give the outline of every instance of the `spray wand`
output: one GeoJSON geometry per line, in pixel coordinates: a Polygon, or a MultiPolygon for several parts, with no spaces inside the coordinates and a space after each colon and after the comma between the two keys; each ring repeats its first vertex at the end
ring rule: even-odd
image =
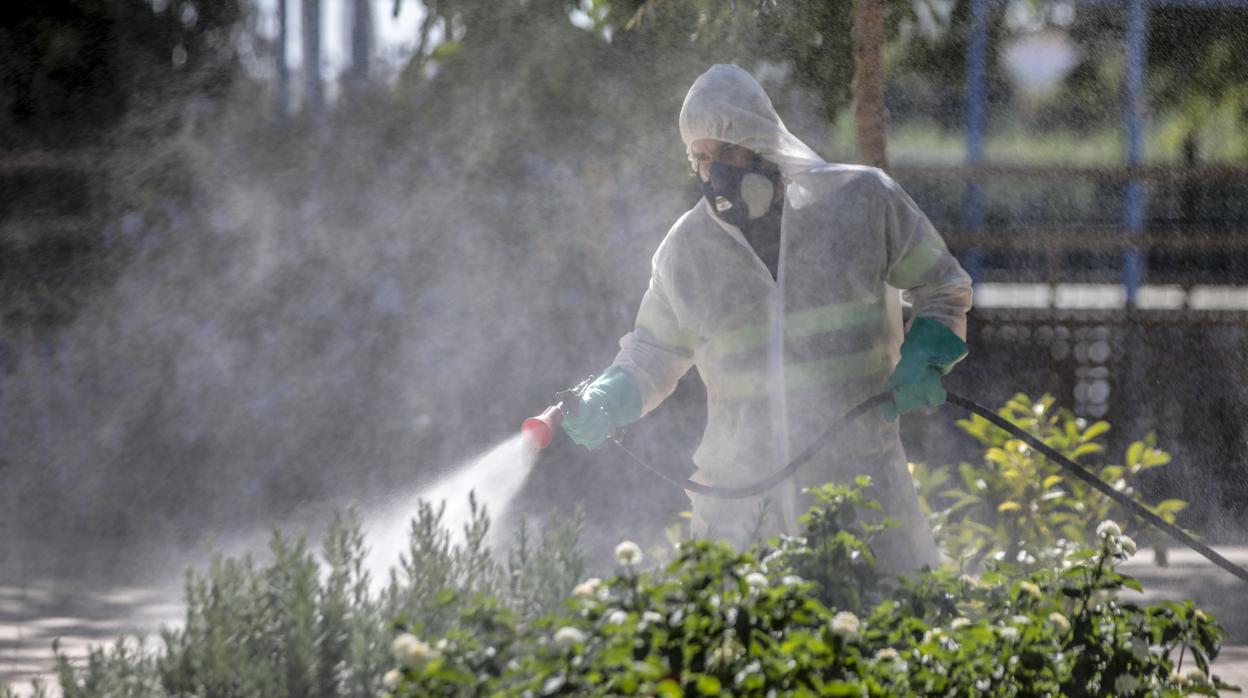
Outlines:
{"type": "MultiPolygon", "coordinates": [[[[1245,582],[1248,582],[1248,570],[1233,563],[1177,526],[1166,521],[1145,506],[1107,484],[1089,470],[1065,457],[1039,439],[977,402],[948,391],[948,402],[980,416],[1019,439],[1117,503],[1139,518],[1163,531],[1179,542],[1245,582]]],[[[756,495],[766,491],[791,476],[833,440],[846,425],[876,407],[892,401],[891,393],[881,393],[865,400],[835,421],[805,449],[784,467],[758,481],[735,487],[711,486],[685,479],[673,477],[655,467],[626,446],[617,433],[608,437],[635,462],[672,484],[690,491],[721,499],[737,499],[756,495]]],[[[552,443],[554,430],[560,426],[564,418],[579,407],[581,394],[592,380],[592,376],[574,388],[556,394],[558,402],[522,424],[522,433],[535,448],[544,449],[552,443]]]]}

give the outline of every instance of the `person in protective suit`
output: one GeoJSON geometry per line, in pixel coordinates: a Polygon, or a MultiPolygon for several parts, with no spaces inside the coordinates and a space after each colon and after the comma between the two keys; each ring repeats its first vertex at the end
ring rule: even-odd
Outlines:
{"type": "Polygon", "coordinates": [[[739,486],[779,470],[854,406],[887,389],[894,401],[849,423],[836,444],[771,491],[752,500],[721,500],[691,492],[694,534],[717,536],[746,547],[757,534],[798,533],[798,518],[806,509],[802,488],[869,474],[884,515],[902,522],[876,545],[881,570],[899,573],[940,562],[908,472],[896,421],[899,414],[946,401],[940,378],[965,356],[966,317],[972,298],[970,280],[923,213],[892,179],[877,168],[828,163],[786,129],[761,86],[748,72],[734,65],[715,65],[698,78],[687,93],[679,118],[680,133],[705,195],[673,225],[653,257],[651,277],[632,331],[623,337],[615,361],[581,394],[582,407],[562,424],[574,442],[595,449],[611,430],[627,425],[659,405],[694,364],[707,387],[708,423],[695,457],[695,481],[715,486],[739,486]],[[902,292],[913,305],[913,321],[903,329],[902,292]]]}

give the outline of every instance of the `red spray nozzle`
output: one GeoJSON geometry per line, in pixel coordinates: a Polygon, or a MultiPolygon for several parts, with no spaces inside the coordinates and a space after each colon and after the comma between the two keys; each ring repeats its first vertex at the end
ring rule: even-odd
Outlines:
{"type": "Polygon", "coordinates": [[[539,415],[527,419],[522,423],[521,432],[528,443],[537,449],[543,449],[549,446],[553,440],[555,430],[559,428],[564,417],[562,402],[549,407],[539,415]]]}
{"type": "Polygon", "coordinates": [[[525,420],[522,424],[521,431],[526,441],[536,449],[544,449],[552,443],[555,431],[559,428],[569,411],[574,412],[579,408],[581,395],[594,379],[592,374],[575,387],[556,393],[557,402],[538,415],[525,420]]]}

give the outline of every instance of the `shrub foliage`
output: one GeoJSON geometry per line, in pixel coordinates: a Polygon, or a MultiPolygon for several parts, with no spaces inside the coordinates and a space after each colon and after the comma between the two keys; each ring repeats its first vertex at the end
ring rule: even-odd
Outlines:
{"type": "MultiPolygon", "coordinates": [[[[1095,541],[1094,526],[1113,515],[1117,505],[1106,496],[1063,470],[1020,440],[976,414],[956,423],[983,447],[982,463],[933,468],[914,463],[912,470],[922,501],[940,545],[949,555],[974,568],[989,559],[1007,560],[1029,570],[1050,568],[1080,546],[1095,541]]],[[[1070,459],[1086,467],[1120,492],[1134,497],[1137,478],[1146,471],[1170,463],[1170,454],[1158,448],[1154,433],[1129,445],[1120,464],[1097,457],[1105,451],[1101,439],[1111,428],[1105,420],[1090,423],[1065,409],[1056,408],[1051,395],[1035,400],[1018,393],[997,412],[1070,459]]],[[[1168,499],[1151,508],[1170,524],[1188,504],[1180,499],[1168,499]]]]}
{"type": "MultiPolygon", "coordinates": [[[[1138,603],[1122,590],[1141,590],[1117,565],[1135,553],[1135,544],[1114,521],[1086,522],[1109,512],[1108,505],[1048,473],[1032,456],[973,419],[961,425],[987,447],[984,467],[961,466],[962,482],[985,482],[949,506],[933,513],[954,552],[971,552],[978,570],[923,570],[901,580],[877,575],[871,542],[894,522],[859,515],[880,508],[863,494],[869,479],[817,488],[801,537],[777,537],[744,551],[704,539],[679,542],[669,562],[650,569],[635,543],[620,543],[614,576],[588,579],[578,545],[579,520],[551,524],[535,539],[523,528],[504,563],[486,545],[490,519],[478,506],[458,541],[443,523],[443,509],[422,503],[412,519],[408,549],[383,584],[372,579],[364,566],[365,540],[354,511],[333,520],[319,562],[304,542],[273,533],[268,564],[217,557],[204,573],[187,573],[186,616],[180,627],[163,629],[159,648],[135,640],[92,651],[84,667],[58,654],[60,687],[67,698],[164,696],[301,697],[543,696],[548,695],[929,696],[1173,696],[1234,690],[1209,672],[1223,634],[1213,617],[1187,602],[1138,603]],[[1015,537],[994,549],[986,542],[1004,533],[1015,537]]],[[[1050,399],[1032,403],[1020,395],[1003,410],[1069,455],[1087,455],[1106,426],[1081,424],[1065,413],[1052,413],[1050,399]]],[[[1148,439],[1129,448],[1125,465],[1102,467],[1101,476],[1123,479],[1166,461],[1148,439]]],[[[915,471],[928,494],[949,482],[943,471],[915,471]]]]}
{"type": "Polygon", "coordinates": [[[776,539],[741,553],[724,544],[696,540],[681,545],[673,562],[660,570],[642,571],[624,560],[610,580],[589,579],[577,587],[564,612],[523,624],[493,601],[446,597],[461,608],[458,625],[439,637],[402,633],[394,646],[396,664],[384,681],[393,696],[560,695],[856,695],[1079,695],[1166,696],[1215,692],[1221,682],[1207,668],[1220,647],[1221,631],[1211,618],[1187,602],[1144,606],[1116,598],[1120,590],[1139,586],[1114,568],[1132,553],[1116,524],[1107,523],[1095,545],[1075,551],[1056,569],[1025,574],[1016,566],[995,562],[979,577],[929,570],[894,585],[878,577],[862,583],[873,566],[862,541],[879,530],[859,524],[852,512],[869,482],[861,478],[853,487],[829,485],[816,492],[818,504],[806,518],[807,532],[835,542],[830,553],[812,537],[776,539]],[[880,598],[864,606],[827,606],[820,598],[865,600],[880,598]],[[846,575],[844,552],[856,558],[857,572],[846,575]]]}

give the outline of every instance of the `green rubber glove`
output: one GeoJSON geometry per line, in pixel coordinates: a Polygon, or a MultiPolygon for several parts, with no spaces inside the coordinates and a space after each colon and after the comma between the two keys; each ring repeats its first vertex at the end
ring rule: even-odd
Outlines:
{"type": "Polygon", "coordinates": [[[918,317],[913,322],[900,349],[901,357],[885,387],[893,396],[893,403],[884,405],[886,417],[891,422],[895,422],[899,415],[919,408],[940,405],[946,401],[947,395],[941,383],[941,377],[948,373],[956,363],[968,354],[967,345],[951,330],[939,321],[925,317],[918,317]]]}
{"type": "Polygon", "coordinates": [[[581,394],[580,403],[562,422],[562,428],[574,442],[590,449],[595,449],[603,442],[611,431],[635,422],[641,417],[642,401],[640,389],[633,375],[621,367],[613,366],[595,379],[581,394]]]}

